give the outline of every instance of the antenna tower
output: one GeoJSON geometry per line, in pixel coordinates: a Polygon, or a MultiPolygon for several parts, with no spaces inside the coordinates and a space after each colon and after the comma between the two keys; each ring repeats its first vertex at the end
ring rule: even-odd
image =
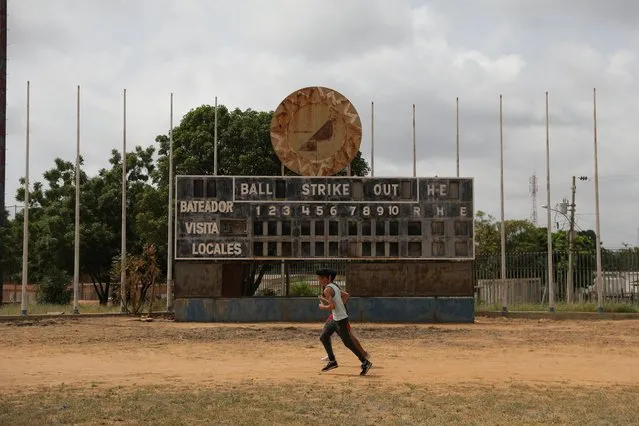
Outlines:
{"type": "Polygon", "coordinates": [[[532,223],[536,226],[538,225],[537,198],[538,190],[538,184],[536,174],[533,174],[529,179],[529,191],[531,195],[531,210],[530,219],[532,223]]]}

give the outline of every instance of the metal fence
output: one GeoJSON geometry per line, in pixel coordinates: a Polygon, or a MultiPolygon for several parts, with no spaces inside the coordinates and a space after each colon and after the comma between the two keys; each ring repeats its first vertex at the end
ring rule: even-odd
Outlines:
{"type": "MultiPolygon", "coordinates": [[[[548,262],[547,253],[511,253],[506,255],[506,278],[507,298],[508,304],[533,304],[548,303],[548,262]]],[[[567,252],[554,252],[553,257],[553,269],[552,274],[556,302],[567,302],[570,295],[570,302],[588,303],[597,301],[596,276],[596,255],[593,251],[573,254],[572,283],[569,278],[569,257],[567,252]]],[[[607,250],[602,253],[603,296],[605,302],[622,303],[639,303],[639,251],[632,250],[611,251],[607,250]]],[[[493,304],[500,304],[501,268],[501,258],[500,254],[478,256],[474,262],[475,295],[478,303],[493,304]]]]}
{"type": "MultiPolygon", "coordinates": [[[[264,264],[263,277],[254,296],[317,296],[321,290],[315,274],[316,270],[322,268],[331,268],[337,272],[336,282],[346,289],[348,284],[345,276],[347,261],[288,261],[286,262],[269,262],[264,264]]],[[[508,305],[548,303],[548,292],[547,253],[510,253],[506,255],[506,280],[508,305]]],[[[629,250],[613,251],[605,250],[602,254],[602,263],[604,290],[604,301],[609,302],[639,304],[639,250],[629,250]]],[[[473,263],[473,282],[477,304],[501,305],[501,257],[499,253],[477,256],[473,263]]],[[[596,279],[596,254],[588,253],[575,253],[573,260],[571,302],[597,302],[596,279]]],[[[553,283],[557,302],[567,301],[569,282],[568,253],[556,252],[553,256],[553,283]]],[[[11,285],[5,284],[5,301],[19,301],[19,287],[11,295],[11,285]]],[[[87,300],[97,299],[90,285],[81,292],[81,299],[87,300]]]]}
{"type": "MultiPolygon", "coordinates": [[[[314,272],[319,268],[329,267],[339,272],[336,281],[343,286],[348,285],[345,275],[347,263],[342,261],[325,262],[299,261],[300,262],[270,263],[255,296],[291,296],[319,294],[320,288],[314,272]]],[[[510,253],[506,256],[506,284],[508,304],[541,304],[548,303],[548,261],[546,252],[510,253]]],[[[567,252],[554,252],[553,257],[553,284],[555,291],[555,302],[567,302],[569,293],[571,302],[597,302],[596,279],[596,253],[582,252],[573,254],[572,285],[569,279],[569,257],[567,252]],[[567,291],[570,285],[573,291],[567,291]]],[[[613,251],[605,250],[602,254],[602,265],[605,301],[619,303],[639,303],[639,250],[629,250],[613,251]]],[[[481,304],[501,304],[501,257],[499,253],[477,256],[473,263],[473,279],[476,301],[481,304]]]]}
{"type": "Polygon", "coordinates": [[[346,262],[340,261],[323,261],[319,262],[311,261],[288,261],[286,262],[270,262],[265,264],[266,270],[259,287],[255,294],[257,296],[315,296],[321,293],[320,285],[315,274],[318,269],[327,268],[333,269],[338,273],[335,282],[345,289],[346,283],[345,275],[346,273],[346,262]]]}

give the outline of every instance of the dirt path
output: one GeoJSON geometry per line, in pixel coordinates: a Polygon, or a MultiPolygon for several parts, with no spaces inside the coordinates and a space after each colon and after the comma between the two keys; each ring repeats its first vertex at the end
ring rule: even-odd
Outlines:
{"type": "MultiPolygon", "coordinates": [[[[0,351],[0,392],[62,384],[88,385],[193,384],[207,385],[250,381],[310,380],[325,383],[336,380],[351,381],[358,375],[358,362],[336,337],[332,342],[341,368],[319,375],[323,350],[318,339],[321,324],[259,324],[245,325],[176,323],[167,321],[142,322],[127,318],[97,318],[76,320],[52,319],[26,325],[0,323],[1,342],[0,351]]],[[[388,325],[354,324],[353,328],[364,346],[372,353],[374,366],[368,377],[360,382],[385,384],[402,383],[441,385],[466,382],[498,385],[513,382],[524,384],[563,384],[636,385],[639,381],[637,362],[639,351],[639,321],[533,321],[494,319],[480,319],[477,324],[459,325],[388,325]]]]}

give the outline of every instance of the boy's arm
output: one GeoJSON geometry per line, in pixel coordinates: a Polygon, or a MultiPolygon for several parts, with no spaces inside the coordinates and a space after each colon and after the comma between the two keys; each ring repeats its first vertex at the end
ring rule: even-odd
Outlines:
{"type": "Polygon", "coordinates": [[[346,304],[349,299],[350,295],[345,291],[341,291],[341,297],[344,304],[346,304]]]}
{"type": "Polygon", "coordinates": [[[321,303],[319,304],[319,308],[323,310],[331,310],[335,309],[335,303],[333,299],[333,297],[334,293],[332,289],[328,288],[327,287],[324,291],[325,301],[326,299],[327,304],[321,303]]]}

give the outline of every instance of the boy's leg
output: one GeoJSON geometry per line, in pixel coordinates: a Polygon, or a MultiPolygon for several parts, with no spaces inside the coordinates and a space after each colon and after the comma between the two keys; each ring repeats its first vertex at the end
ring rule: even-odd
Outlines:
{"type": "Polygon", "coordinates": [[[320,340],[324,347],[328,356],[329,361],[335,361],[335,356],[332,349],[331,335],[337,331],[337,325],[335,321],[331,320],[326,322],[324,326],[323,330],[320,336],[320,340]]]}
{"type": "Polygon", "coordinates": [[[355,335],[350,330],[351,336],[353,341],[363,355],[368,359],[368,352],[364,350],[361,344],[355,335]]]}
{"type": "Polygon", "coordinates": [[[354,342],[351,334],[349,328],[348,318],[342,319],[344,320],[337,321],[337,331],[345,346],[351,350],[358,358],[363,364],[367,361],[364,355],[354,342]]]}
{"type": "MultiPolygon", "coordinates": [[[[331,331],[329,336],[332,337],[332,334],[336,332],[336,327],[333,323],[333,316],[331,313],[327,319],[324,325],[322,333],[327,332],[328,332],[327,327],[332,327],[332,331],[331,331]]],[[[328,354],[326,356],[321,359],[321,361],[328,361],[330,360],[328,354]]]]}
{"type": "Polygon", "coordinates": [[[368,352],[364,350],[361,344],[357,338],[352,331],[351,325],[349,321],[348,328],[348,329],[351,335],[351,337],[353,341],[360,351],[360,353],[361,351],[368,360],[369,356],[368,352]]]}

